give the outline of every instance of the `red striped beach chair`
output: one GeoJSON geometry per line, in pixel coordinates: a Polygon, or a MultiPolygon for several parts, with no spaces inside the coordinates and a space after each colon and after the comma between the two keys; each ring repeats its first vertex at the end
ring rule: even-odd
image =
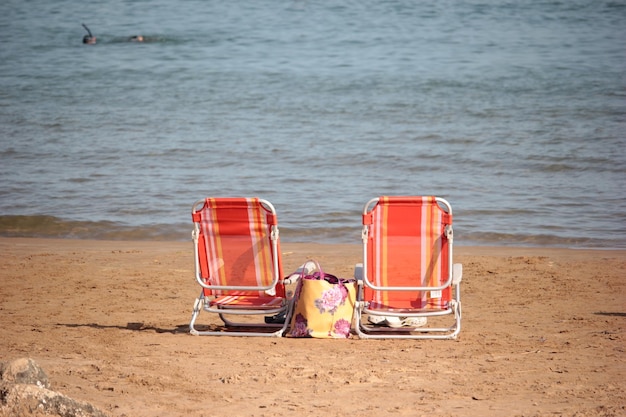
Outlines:
{"type": "Polygon", "coordinates": [[[355,325],[357,333],[361,338],[376,338],[455,339],[461,330],[460,284],[462,277],[462,264],[452,264],[453,247],[452,210],[450,204],[443,198],[432,197],[383,197],[371,199],[364,207],[362,218],[363,262],[355,267],[355,275],[360,284],[355,309],[355,325]]]}
{"type": "Polygon", "coordinates": [[[202,288],[200,295],[195,301],[189,331],[195,335],[281,336],[289,322],[275,323],[258,320],[260,315],[286,315],[291,303],[286,297],[282,271],[279,242],[279,234],[276,211],[269,201],[256,198],[207,198],[195,203],[192,208],[192,219],[195,227],[192,233],[194,245],[196,279],[202,288]],[[220,329],[197,330],[195,323],[201,311],[218,314],[224,324],[220,329]]]}

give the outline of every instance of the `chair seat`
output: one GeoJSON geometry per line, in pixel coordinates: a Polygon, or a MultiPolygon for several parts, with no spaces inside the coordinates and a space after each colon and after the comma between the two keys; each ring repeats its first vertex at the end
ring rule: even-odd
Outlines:
{"type": "Polygon", "coordinates": [[[238,309],[262,309],[273,310],[279,308],[283,305],[284,299],[280,297],[263,297],[244,295],[225,295],[227,296],[222,296],[210,301],[210,306],[219,308],[238,309]]]}
{"type": "Polygon", "coordinates": [[[372,301],[367,304],[367,310],[372,311],[379,311],[384,312],[384,311],[396,313],[413,313],[437,311],[447,310],[450,308],[449,303],[450,302],[440,303],[438,299],[437,302],[429,302],[425,304],[416,305],[414,300],[409,300],[401,301],[395,300],[388,303],[383,303],[372,301]]]}
{"type": "Polygon", "coordinates": [[[441,316],[453,313],[454,310],[451,306],[443,309],[439,308],[417,309],[405,309],[383,308],[374,308],[364,307],[362,313],[377,316],[409,317],[441,316]]]}

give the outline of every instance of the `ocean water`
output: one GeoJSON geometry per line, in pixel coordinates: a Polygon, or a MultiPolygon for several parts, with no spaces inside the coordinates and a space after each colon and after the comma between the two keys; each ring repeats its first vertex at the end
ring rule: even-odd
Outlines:
{"type": "Polygon", "coordinates": [[[446,0],[272,1],[154,0],[91,2],[72,0],[4,0],[0,7],[0,235],[111,239],[190,239],[192,203],[206,196],[260,196],[277,206],[283,240],[360,243],[360,210],[370,198],[381,195],[438,195],[453,204],[456,245],[497,245],[626,248],[626,2],[601,0],[446,0]],[[84,22],[98,39],[95,45],[82,45],[84,22]],[[129,42],[133,35],[144,35],[145,43],[129,42]]]}

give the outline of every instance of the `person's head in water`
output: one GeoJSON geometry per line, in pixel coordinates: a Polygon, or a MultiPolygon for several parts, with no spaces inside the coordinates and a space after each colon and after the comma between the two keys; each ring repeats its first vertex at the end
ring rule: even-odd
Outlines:
{"type": "Polygon", "coordinates": [[[88,33],[88,34],[83,37],[83,44],[96,44],[96,37],[92,35],[92,34],[88,27],[84,24],[82,24],[82,25],[88,33]]]}
{"type": "Polygon", "coordinates": [[[144,37],[141,35],[135,35],[137,36],[132,36],[130,39],[131,42],[144,42],[144,37]]]}

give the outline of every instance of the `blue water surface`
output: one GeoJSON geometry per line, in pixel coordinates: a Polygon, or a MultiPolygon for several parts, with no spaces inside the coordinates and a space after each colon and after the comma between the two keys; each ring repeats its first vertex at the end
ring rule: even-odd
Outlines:
{"type": "MultiPolygon", "coordinates": [[[[359,243],[361,207],[377,195],[439,195],[454,206],[456,244],[626,248],[626,116],[626,4],[615,1],[550,1],[446,0],[431,2],[369,0],[336,2],[306,1],[172,1],[159,0],[95,2],[7,0],[0,5],[0,217],[13,221],[15,214],[38,220],[44,215],[79,227],[62,228],[59,237],[97,237],[105,228],[133,238],[189,238],[191,203],[206,196],[258,196],[271,200],[278,209],[283,240],[359,243]],[[83,45],[84,22],[98,39],[96,45],[83,45]],[[130,42],[134,35],[144,35],[145,42],[130,42]]],[[[40,220],[38,229],[50,227],[40,220]]]]}

